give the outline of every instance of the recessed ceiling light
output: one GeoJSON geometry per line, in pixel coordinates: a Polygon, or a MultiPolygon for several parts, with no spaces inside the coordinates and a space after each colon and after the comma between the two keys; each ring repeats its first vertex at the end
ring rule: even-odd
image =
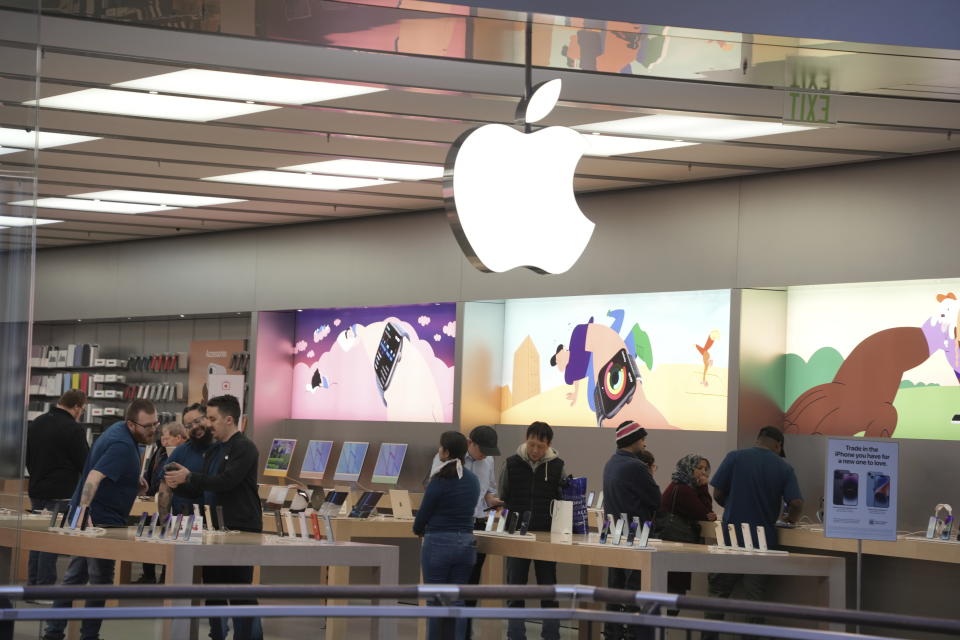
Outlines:
{"type": "Polygon", "coordinates": [[[292,79],[250,74],[194,69],[193,68],[119,83],[111,85],[116,87],[237,100],[299,105],[309,104],[382,91],[386,89],[321,81],[292,79]]]}
{"type": "Polygon", "coordinates": [[[644,138],[639,138],[612,136],[594,134],[582,136],[587,143],[585,155],[606,157],[680,147],[695,145],[699,143],[659,140],[644,138]]]}
{"type": "Polygon", "coordinates": [[[113,202],[98,200],[88,200],[65,197],[49,197],[36,200],[25,200],[8,203],[15,206],[35,206],[39,208],[48,208],[96,212],[127,214],[133,214],[146,213],[164,210],[170,210],[174,208],[161,205],[148,205],[131,203],[113,202]]]}
{"type": "Polygon", "coordinates": [[[201,122],[234,117],[274,109],[278,107],[206,99],[152,94],[133,91],[121,91],[106,89],[88,89],[22,103],[30,106],[37,104],[42,107],[132,116],[201,122]]]}
{"type": "Polygon", "coordinates": [[[233,183],[266,186],[329,190],[337,190],[358,188],[385,184],[387,182],[373,179],[336,176],[316,175],[286,171],[261,170],[204,178],[204,180],[233,183]]]}
{"type": "MultiPolygon", "coordinates": [[[[0,127],[0,153],[10,153],[34,148],[36,133],[23,128],[12,128],[0,127]],[[5,149],[8,147],[17,147],[14,149],[5,149]]],[[[43,149],[101,139],[94,137],[41,131],[37,140],[38,148],[43,149]]]]}
{"type": "Polygon", "coordinates": [[[125,190],[109,190],[104,191],[70,195],[71,198],[93,199],[119,202],[164,205],[171,207],[202,207],[241,202],[245,200],[191,195],[125,190]]]}
{"type": "Polygon", "coordinates": [[[302,171],[333,175],[362,177],[381,178],[391,180],[425,180],[443,178],[444,169],[442,166],[350,159],[339,159],[281,168],[290,171],[302,171]]]}
{"type": "Polygon", "coordinates": [[[42,225],[62,222],[62,220],[44,219],[37,219],[35,220],[31,217],[22,217],[0,216],[0,225],[7,227],[24,227],[31,226],[35,223],[37,225],[42,225]]]}
{"type": "Polygon", "coordinates": [[[584,131],[619,134],[644,135],[654,135],[675,138],[721,140],[732,140],[792,132],[810,129],[815,127],[795,125],[785,125],[781,123],[691,116],[659,115],[651,115],[582,125],[575,128],[584,131]]]}

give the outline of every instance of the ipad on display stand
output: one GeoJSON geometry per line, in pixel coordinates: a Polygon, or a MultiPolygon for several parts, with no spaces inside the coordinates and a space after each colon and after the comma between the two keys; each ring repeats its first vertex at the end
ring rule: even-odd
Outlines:
{"type": "Polygon", "coordinates": [[[398,481],[405,455],[408,445],[404,443],[382,443],[379,452],[377,460],[372,477],[372,482],[377,483],[396,485],[398,481]]]}
{"type": "Polygon", "coordinates": [[[277,476],[284,477],[288,475],[289,469],[297,442],[295,439],[290,439],[276,438],[272,442],[263,473],[264,476],[277,476]]]}
{"type": "Polygon", "coordinates": [[[356,483],[359,479],[361,473],[364,460],[369,446],[369,442],[344,442],[340,454],[334,476],[334,480],[356,483]]]}
{"type": "Polygon", "coordinates": [[[323,480],[325,475],[325,471],[329,461],[333,446],[333,441],[315,440],[309,440],[299,476],[303,480],[323,480]]]}

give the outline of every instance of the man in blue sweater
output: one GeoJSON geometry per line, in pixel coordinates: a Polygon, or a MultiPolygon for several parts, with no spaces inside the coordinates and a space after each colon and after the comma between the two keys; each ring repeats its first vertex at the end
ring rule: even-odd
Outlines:
{"type": "MultiPolygon", "coordinates": [[[[605,465],[603,475],[603,508],[606,514],[611,514],[618,518],[626,514],[628,524],[636,516],[640,522],[652,521],[660,504],[661,492],[653,477],[649,467],[639,456],[645,450],[647,431],[634,421],[625,421],[617,428],[616,437],[617,450],[605,465]]],[[[639,626],[626,627],[620,624],[606,623],[603,632],[605,640],[615,640],[653,638],[653,629],[639,626]]],[[[640,590],[640,571],[612,567],[608,573],[608,586],[612,588],[640,590]]],[[[627,609],[618,605],[608,605],[608,610],[619,611],[627,610],[636,611],[634,607],[627,609]]]]}
{"type": "MultiPolygon", "coordinates": [[[[100,527],[126,527],[129,514],[137,495],[146,493],[148,486],[141,474],[139,445],[151,443],[159,425],[156,408],[150,400],[136,399],[127,407],[125,421],[115,423],[99,436],[89,454],[71,502],[71,508],[86,507],[94,525],[100,527]]],[[[114,584],[115,560],[73,556],[62,581],[62,585],[99,584],[114,584]]],[[[53,620],[46,623],[42,640],[63,640],[67,620],[53,620]]],[[[98,640],[102,620],[88,619],[81,622],[81,640],[98,640]]],[[[86,602],[86,607],[104,607],[103,600],[86,602]]],[[[71,601],[56,601],[54,607],[71,607],[71,601]]]]}

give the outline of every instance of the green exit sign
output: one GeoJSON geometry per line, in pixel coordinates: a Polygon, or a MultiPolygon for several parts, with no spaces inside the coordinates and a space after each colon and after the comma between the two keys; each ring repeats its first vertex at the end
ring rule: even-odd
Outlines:
{"type": "Polygon", "coordinates": [[[812,92],[798,89],[787,89],[784,95],[784,112],[783,119],[787,121],[818,124],[833,124],[837,122],[835,114],[836,108],[836,96],[832,94],[812,92]]]}

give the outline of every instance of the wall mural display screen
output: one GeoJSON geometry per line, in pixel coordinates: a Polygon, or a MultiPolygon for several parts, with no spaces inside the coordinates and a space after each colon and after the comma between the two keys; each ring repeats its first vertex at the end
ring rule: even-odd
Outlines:
{"type": "Polygon", "coordinates": [[[340,455],[334,476],[334,480],[341,481],[349,481],[356,482],[359,478],[367,451],[370,443],[364,442],[344,442],[340,455]]]}
{"type": "Polygon", "coordinates": [[[292,418],[387,421],[452,422],[454,363],[456,331],[456,303],[437,303],[423,305],[305,310],[296,316],[292,418]]]}
{"type": "Polygon", "coordinates": [[[308,444],[307,448],[301,468],[300,477],[303,479],[315,479],[322,480],[331,454],[333,441],[310,440],[308,444]]]}
{"type": "Polygon", "coordinates": [[[785,412],[784,429],[789,433],[852,436],[960,440],[960,337],[956,334],[960,309],[960,279],[789,287],[788,299],[785,412]]]}
{"type": "Polygon", "coordinates": [[[297,442],[295,439],[285,439],[277,438],[272,441],[270,451],[265,466],[264,475],[273,476],[286,476],[288,472],[297,442]]]}
{"type": "Polygon", "coordinates": [[[539,419],[558,426],[586,426],[614,428],[626,420],[634,420],[649,429],[725,430],[727,411],[730,290],[705,291],[515,300],[505,302],[504,354],[501,393],[502,423],[523,425],[539,419]]]}
{"type": "Polygon", "coordinates": [[[397,484],[407,448],[407,444],[403,443],[381,443],[377,461],[372,476],[372,482],[388,484],[397,484]]]}

